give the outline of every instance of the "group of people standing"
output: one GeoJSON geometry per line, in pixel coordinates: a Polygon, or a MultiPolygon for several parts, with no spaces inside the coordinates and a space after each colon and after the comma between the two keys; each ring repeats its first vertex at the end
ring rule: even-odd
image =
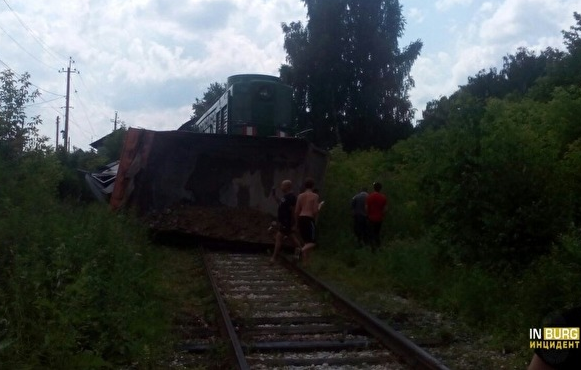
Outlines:
{"type": "Polygon", "coordinates": [[[387,197],[381,193],[382,187],[382,183],[376,182],[373,185],[373,192],[368,193],[366,187],[363,187],[360,192],[353,197],[351,202],[351,206],[353,214],[354,231],[359,248],[365,245],[370,245],[373,253],[379,248],[380,244],[381,227],[388,204],[387,197]]]}
{"type": "MultiPolygon", "coordinates": [[[[285,180],[281,182],[280,188],[283,194],[281,198],[276,197],[276,189],[272,189],[272,195],[278,203],[278,219],[274,251],[271,260],[271,264],[275,262],[281,248],[283,239],[288,238],[295,244],[295,256],[307,264],[312,250],[316,245],[316,220],[319,212],[324,202],[320,202],[318,194],[314,187],[314,180],[309,178],[304,183],[304,192],[296,196],[293,192],[293,186],[291,180],[285,180]],[[302,245],[296,233],[297,228],[303,242],[302,245]]],[[[382,184],[376,181],[370,194],[365,186],[352,198],[351,203],[353,218],[354,231],[359,247],[369,245],[374,253],[379,248],[382,222],[388,206],[388,199],[382,192],[382,184]]],[[[537,350],[528,368],[530,370],[569,369],[579,365],[580,351],[556,350],[537,350]]],[[[567,322],[566,326],[579,325],[579,319],[581,315],[581,308],[578,307],[567,312],[560,321],[550,326],[562,326],[567,322]]]]}
{"type": "MultiPolygon", "coordinates": [[[[304,184],[304,191],[297,196],[293,192],[293,185],[290,179],[281,182],[280,187],[283,197],[276,197],[276,188],[272,188],[272,195],[278,204],[278,219],[273,256],[270,263],[274,263],[280,252],[284,239],[289,239],[295,246],[295,257],[308,265],[311,251],[316,245],[316,220],[324,202],[320,201],[318,193],[315,189],[314,179],[308,178],[304,184]],[[297,235],[298,230],[302,244],[297,235]]],[[[359,246],[370,245],[374,253],[379,247],[382,222],[388,205],[387,197],[381,193],[382,187],[381,183],[377,182],[373,184],[373,192],[368,193],[366,188],[362,188],[360,192],[353,197],[351,203],[354,221],[354,231],[359,246]]]]}
{"type": "Polygon", "coordinates": [[[316,245],[316,220],[319,212],[324,202],[319,202],[319,196],[315,190],[314,186],[315,184],[313,179],[309,178],[305,180],[303,192],[297,196],[294,195],[292,182],[289,180],[282,181],[280,186],[283,196],[279,198],[276,197],[276,189],[273,189],[272,195],[278,203],[278,228],[275,235],[275,243],[274,250],[271,260],[271,264],[275,261],[280,251],[282,245],[283,239],[290,238],[295,245],[295,255],[297,259],[302,260],[304,264],[308,264],[310,257],[310,253],[316,245]],[[303,243],[302,244],[295,232],[297,228],[303,243]]]}

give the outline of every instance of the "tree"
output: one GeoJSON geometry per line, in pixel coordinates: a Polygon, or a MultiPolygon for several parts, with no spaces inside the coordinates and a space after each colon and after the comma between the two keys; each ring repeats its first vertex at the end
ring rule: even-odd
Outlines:
{"type": "Polygon", "coordinates": [[[300,22],[281,25],[285,36],[284,46],[287,53],[287,65],[281,66],[281,77],[294,88],[299,129],[313,128],[315,143],[326,148],[341,142],[346,150],[374,147],[384,148],[411,134],[413,113],[408,93],[414,82],[409,75],[412,64],[419,55],[422,45],[419,40],[400,51],[397,39],[402,36],[404,23],[399,2],[392,0],[347,0],[327,1],[303,0],[307,7],[308,24],[304,27],[300,22]]]}
{"type": "Polygon", "coordinates": [[[181,130],[196,130],[195,123],[227,90],[227,86],[225,83],[221,84],[216,81],[209,86],[207,90],[204,94],[202,99],[196,98],[194,103],[192,105],[193,114],[191,115],[190,120],[180,127],[181,130]]]}
{"type": "Polygon", "coordinates": [[[41,149],[46,149],[47,138],[39,135],[38,126],[43,122],[38,115],[29,119],[28,118],[25,111],[26,105],[35,101],[40,95],[38,90],[31,90],[32,85],[29,81],[30,75],[25,73],[18,78],[13,71],[8,69],[0,72],[0,149],[4,155],[12,155],[20,153],[26,150],[41,149]]]}
{"type": "Polygon", "coordinates": [[[443,96],[438,100],[432,100],[427,103],[425,109],[422,113],[422,118],[416,127],[416,131],[422,131],[428,129],[438,129],[443,127],[447,124],[450,111],[450,100],[447,96],[443,96]]]}
{"type": "Polygon", "coordinates": [[[304,0],[307,5],[309,21],[307,27],[303,28],[301,23],[292,23],[290,28],[283,24],[283,32],[285,32],[285,48],[288,54],[288,69],[292,71],[291,79],[287,81],[295,90],[295,99],[302,103],[296,116],[303,121],[298,124],[300,129],[312,128],[314,141],[321,146],[328,147],[340,141],[339,130],[340,120],[338,116],[343,114],[341,104],[346,92],[345,78],[348,74],[342,57],[345,53],[344,47],[348,38],[344,24],[346,0],[327,2],[321,2],[304,0]]]}
{"type": "Polygon", "coordinates": [[[572,54],[581,50],[581,14],[574,12],[574,16],[576,23],[576,25],[570,27],[570,31],[562,31],[564,39],[564,43],[571,54],[572,54]]]}
{"type": "Polygon", "coordinates": [[[501,73],[503,74],[507,82],[507,88],[508,92],[516,92],[523,96],[533,85],[538,78],[547,74],[547,59],[543,53],[539,56],[536,55],[534,51],[530,51],[525,48],[519,48],[516,54],[507,56],[503,58],[503,69],[501,73]]]}
{"type": "Polygon", "coordinates": [[[116,160],[120,158],[123,147],[123,145],[127,131],[126,127],[122,125],[120,128],[113,132],[104,140],[103,145],[98,151],[99,155],[104,157],[110,162],[116,160]]]}
{"type": "MultiPolygon", "coordinates": [[[[563,247],[564,237],[574,239],[574,251],[578,250],[579,240],[577,231],[581,222],[581,177],[578,170],[581,163],[581,126],[577,123],[581,112],[581,91],[579,87],[581,15],[575,15],[579,25],[564,33],[569,54],[550,48],[538,55],[523,48],[506,57],[501,71],[483,69],[449,97],[429,102],[417,135],[395,146],[389,155],[399,160],[393,167],[397,169],[398,187],[418,189],[409,197],[420,204],[430,236],[444,257],[456,262],[471,263],[499,270],[525,266],[541,255],[553,253],[563,247]],[[406,178],[412,181],[413,187],[404,183],[406,178]]],[[[563,252],[568,264],[573,254],[568,250],[563,252]]]]}
{"type": "Polygon", "coordinates": [[[563,31],[564,43],[566,46],[569,54],[565,59],[562,67],[561,68],[568,71],[566,78],[573,84],[579,84],[581,80],[581,15],[575,11],[574,16],[576,23],[575,25],[570,27],[570,31],[563,31]]]}

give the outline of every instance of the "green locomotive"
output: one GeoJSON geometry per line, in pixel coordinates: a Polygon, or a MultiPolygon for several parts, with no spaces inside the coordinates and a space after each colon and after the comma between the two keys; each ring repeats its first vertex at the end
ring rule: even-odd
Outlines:
{"type": "Polygon", "coordinates": [[[188,122],[179,129],[183,130],[192,127],[194,131],[202,133],[259,136],[266,137],[270,136],[285,137],[290,135],[292,117],[292,90],[290,86],[283,84],[279,78],[274,76],[257,74],[242,74],[230,76],[227,80],[227,91],[195,122],[188,122]]]}

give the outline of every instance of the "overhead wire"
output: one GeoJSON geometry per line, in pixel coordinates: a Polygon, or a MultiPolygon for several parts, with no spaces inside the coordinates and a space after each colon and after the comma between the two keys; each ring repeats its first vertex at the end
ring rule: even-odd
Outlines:
{"type": "Polygon", "coordinates": [[[10,67],[10,66],[1,59],[0,58],[0,63],[2,64],[7,68],[11,70],[13,69],[11,68],[10,67]]]}
{"type": "Polygon", "coordinates": [[[46,100],[42,99],[40,99],[44,101],[40,102],[37,102],[29,104],[23,105],[25,108],[39,105],[44,104],[50,103],[57,100],[61,99],[61,97],[57,97],[50,100],[46,100]]]}
{"type": "Polygon", "coordinates": [[[90,129],[93,136],[96,136],[94,128],[90,118],[89,119],[88,110],[81,98],[82,97],[78,94],[78,90],[74,87],[74,84],[73,83],[74,92],[82,108],[86,119],[88,124],[89,124],[90,129]]]}
{"type": "MultiPolygon", "coordinates": [[[[64,98],[65,96],[61,94],[57,94],[41,88],[34,84],[28,81],[30,84],[38,89],[49,93],[58,96],[50,100],[45,100],[41,93],[37,98],[43,102],[41,103],[34,103],[23,106],[25,107],[29,107],[38,105],[43,104],[48,104],[49,108],[55,111],[58,116],[62,116],[62,112],[57,108],[53,105],[51,103],[57,100],[64,98]]],[[[5,62],[0,58],[0,64],[4,65],[7,69],[13,72],[17,77],[22,78],[22,75],[18,73],[5,62]]]]}
{"type": "MultiPolygon", "coordinates": [[[[99,111],[104,120],[108,121],[106,122],[113,121],[107,113],[100,109],[99,111]]],[[[81,79],[82,86],[84,86],[86,90],[87,91],[91,91],[87,85],[87,84],[84,79],[82,74],[78,74],[80,81],[81,79]]],[[[91,131],[95,137],[97,136],[92,123],[88,116],[86,116],[91,129],[91,131]]],[[[88,111],[85,106],[83,102],[82,101],[80,102],[86,112],[88,111]]],[[[77,97],[79,97],[77,89],[75,87],[75,92],[77,95],[77,97]]],[[[89,98],[95,100],[94,97],[89,94],[89,98]]],[[[90,141],[93,141],[92,137],[90,141]]]]}
{"type": "MultiPolygon", "coordinates": [[[[4,3],[17,19],[20,23],[32,36],[41,46],[43,50],[47,51],[51,55],[55,58],[55,52],[51,51],[45,43],[35,35],[31,28],[26,25],[6,0],[3,0],[4,3]]],[[[35,60],[52,70],[58,70],[58,68],[54,67],[39,59],[35,57],[33,53],[30,52],[25,48],[4,29],[0,25],[0,28],[14,43],[35,60]]],[[[46,93],[61,97],[65,97],[62,93],[56,93],[45,89],[29,81],[28,81],[31,85],[37,88],[37,89],[46,93]]],[[[2,62],[5,66],[14,72],[17,76],[22,77],[22,75],[18,74],[15,70],[6,64],[7,63],[2,62]]]]}
{"type": "MultiPolygon", "coordinates": [[[[88,133],[84,127],[79,124],[76,120],[74,116],[70,115],[69,116],[69,124],[77,128],[77,132],[81,134],[83,136],[90,142],[92,142],[93,136],[88,133]]],[[[70,129],[69,131],[69,140],[71,140],[71,145],[72,143],[70,132],[70,129]]],[[[68,108],[72,110],[72,107],[68,108]]]]}
{"type": "MultiPolygon", "coordinates": [[[[36,37],[34,33],[22,20],[18,15],[7,2],[6,0],[3,0],[6,5],[20,23],[33,37],[41,46],[42,48],[54,57],[55,53],[45,47],[46,45],[43,41],[36,37]]],[[[47,103],[66,97],[61,93],[56,93],[43,88],[33,83],[28,80],[27,82],[32,86],[36,88],[41,91],[58,97],[47,101],[41,94],[38,98],[44,102],[41,103],[33,103],[26,106],[33,106],[47,103]]],[[[20,48],[35,60],[52,70],[58,70],[58,68],[54,67],[39,59],[32,53],[30,52],[8,33],[4,28],[0,26],[0,29],[20,48]]],[[[2,61],[0,61],[4,65],[10,70],[14,72],[17,77],[22,78],[22,75],[17,72],[6,63],[2,61]]],[[[60,115],[61,113],[58,109],[51,105],[49,106],[54,110],[60,115]]]]}
{"type": "Polygon", "coordinates": [[[69,120],[74,126],[78,128],[78,132],[80,132],[86,139],[91,140],[92,136],[88,133],[77,123],[75,119],[70,117],[69,120]]]}
{"type": "Polygon", "coordinates": [[[57,69],[56,67],[49,65],[43,61],[39,59],[25,48],[15,39],[1,26],[0,25],[0,30],[2,30],[15,44],[31,57],[35,60],[51,69],[57,69]]]}
{"type": "MultiPolygon", "coordinates": [[[[61,99],[62,98],[57,98],[50,100],[43,100],[45,99],[41,96],[39,98],[44,102],[42,103],[37,103],[40,104],[47,104],[53,102],[53,101],[61,99]]],[[[48,106],[53,110],[60,116],[62,115],[62,111],[58,108],[57,108],[51,104],[48,106]]]]}
{"type": "MultiPolygon", "coordinates": [[[[53,92],[45,89],[29,81],[28,82],[30,85],[35,87],[39,90],[53,95],[61,97],[66,97],[62,94],[53,92]]],[[[0,63],[13,72],[18,78],[22,78],[24,76],[23,75],[18,73],[5,62],[1,59],[0,58],[0,63]]]]}
{"type": "MultiPolygon", "coordinates": [[[[58,117],[62,116],[62,106],[60,109],[54,106],[52,102],[67,97],[61,93],[56,93],[43,88],[27,80],[30,85],[36,88],[40,91],[56,96],[56,98],[47,100],[40,93],[36,98],[42,101],[29,104],[23,106],[27,108],[41,105],[48,104],[48,107],[56,112],[58,117]]],[[[38,37],[36,35],[32,29],[26,25],[6,0],[3,0],[4,3],[20,23],[33,38],[40,45],[42,49],[55,59],[60,61],[65,58],[53,51],[38,37]]],[[[0,28],[14,43],[34,60],[51,69],[59,71],[59,69],[54,67],[39,59],[32,53],[28,51],[25,47],[7,32],[1,25],[0,28]]],[[[0,59],[0,63],[14,73],[17,77],[22,79],[23,75],[19,74],[4,61],[0,59]]],[[[74,124],[79,128],[82,135],[87,136],[86,134],[73,119],[74,124]]]]}
{"type": "MultiPolygon", "coordinates": [[[[52,92],[48,90],[44,89],[33,83],[29,81],[27,81],[30,85],[35,87],[39,90],[56,96],[59,97],[54,99],[54,100],[58,99],[66,97],[65,96],[65,95],[57,93],[52,92]]],[[[18,78],[22,78],[24,76],[17,72],[1,59],[0,60],[0,64],[4,65],[7,69],[13,72],[18,78]]],[[[44,100],[41,94],[40,96],[41,100],[44,100]]]]}
{"type": "MultiPolygon", "coordinates": [[[[7,0],[3,0],[4,3],[22,26],[34,39],[41,47],[45,51],[51,56],[57,60],[61,61],[68,58],[51,49],[36,34],[20,17],[17,13],[10,5],[7,0]]],[[[39,94],[39,98],[42,102],[27,105],[27,107],[36,105],[47,104],[60,115],[63,113],[49,103],[67,96],[49,91],[38,86],[28,81],[30,85],[35,87],[41,91],[57,96],[58,98],[46,100],[39,94]]],[[[60,70],[37,58],[8,33],[5,29],[0,26],[0,29],[20,48],[35,60],[45,66],[55,70],[60,70]]],[[[93,135],[96,136],[94,128],[88,113],[88,110],[78,93],[76,88],[74,92],[82,108],[88,124],[93,135]]],[[[82,127],[71,117],[69,117],[70,123],[74,124],[85,137],[92,140],[87,131],[82,127]]],[[[23,77],[16,72],[6,63],[0,59],[0,62],[20,77],[23,77]]],[[[85,87],[89,90],[85,83],[83,78],[81,76],[81,81],[85,87]]],[[[106,119],[109,120],[109,115],[105,114],[101,112],[106,119]]]]}
{"type": "MultiPolygon", "coordinates": [[[[91,91],[85,82],[83,77],[82,74],[79,74],[79,79],[80,79],[82,84],[86,89],[86,91],[91,91]]],[[[109,120],[110,118],[109,114],[105,113],[104,111],[100,110],[100,112],[104,119],[105,119],[109,120]]],[[[94,96],[92,96],[89,92],[89,98],[91,98],[94,100],[96,100],[94,96]]]]}
{"type": "Polygon", "coordinates": [[[26,25],[10,5],[6,0],[3,0],[4,3],[20,23],[31,35],[40,45],[42,48],[56,59],[60,61],[68,59],[66,58],[68,57],[64,57],[56,52],[52,51],[41,39],[37,37],[31,28],[26,25]]]}

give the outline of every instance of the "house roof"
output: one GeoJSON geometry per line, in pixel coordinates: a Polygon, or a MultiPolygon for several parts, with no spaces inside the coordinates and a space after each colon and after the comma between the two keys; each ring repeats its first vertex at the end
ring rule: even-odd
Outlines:
{"type": "Polygon", "coordinates": [[[97,150],[103,146],[106,139],[112,136],[116,131],[120,130],[121,129],[117,129],[117,130],[110,133],[91,143],[89,145],[95,149],[97,149],[97,150]]]}

